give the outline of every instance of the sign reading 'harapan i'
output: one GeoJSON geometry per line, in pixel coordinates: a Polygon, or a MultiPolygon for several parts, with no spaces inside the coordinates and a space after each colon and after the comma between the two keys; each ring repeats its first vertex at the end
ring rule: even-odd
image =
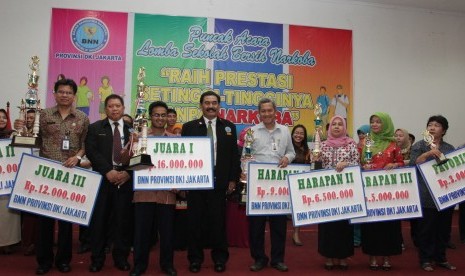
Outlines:
{"type": "Polygon", "coordinates": [[[9,206],[11,208],[71,222],[83,225],[88,225],[90,221],[96,197],[102,178],[100,174],[92,171],[79,168],[66,168],[59,162],[34,156],[27,154],[23,154],[16,179],[15,185],[10,197],[9,206]]]}
{"type": "Polygon", "coordinates": [[[134,171],[134,190],[144,190],[197,189],[213,189],[213,168],[212,164],[213,158],[213,154],[211,138],[207,137],[171,137],[162,136],[158,137],[147,137],[147,151],[151,156],[152,162],[154,166],[145,170],[134,171]]]}
{"type": "Polygon", "coordinates": [[[434,160],[418,165],[422,175],[425,180],[436,205],[438,210],[442,210],[455,205],[465,200],[465,147],[445,155],[450,160],[446,163],[441,165],[437,165],[435,160],[434,160]]]}
{"type": "Polygon", "coordinates": [[[321,170],[287,176],[291,193],[294,226],[299,226],[311,224],[352,218],[357,217],[366,216],[366,208],[360,170],[359,166],[345,168],[341,173],[334,170],[321,170]]]}
{"type": "Polygon", "coordinates": [[[352,219],[351,222],[356,223],[382,221],[421,217],[422,215],[416,175],[414,167],[406,167],[390,170],[363,171],[362,175],[366,197],[367,211],[368,216],[361,218],[352,219]]]}
{"type": "Polygon", "coordinates": [[[248,169],[248,177],[247,188],[248,192],[247,209],[247,215],[276,215],[291,214],[291,204],[287,179],[290,174],[300,173],[310,170],[310,165],[305,165],[291,164],[284,168],[278,168],[277,164],[260,163],[250,162],[248,169]]]}
{"type": "Polygon", "coordinates": [[[22,153],[32,153],[32,150],[29,148],[22,148],[14,147],[10,146],[11,142],[11,139],[1,139],[0,142],[0,195],[10,194],[14,186],[16,174],[18,170],[19,163],[22,155],[22,153]]]}

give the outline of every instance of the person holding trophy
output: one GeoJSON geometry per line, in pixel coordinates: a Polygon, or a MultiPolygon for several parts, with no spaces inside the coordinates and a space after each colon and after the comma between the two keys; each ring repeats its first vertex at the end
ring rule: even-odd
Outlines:
{"type": "MultiPolygon", "coordinates": [[[[251,128],[254,138],[251,149],[257,162],[276,163],[279,168],[284,168],[294,160],[296,154],[292,143],[292,139],[289,131],[287,127],[276,122],[276,114],[277,110],[275,102],[267,98],[263,98],[258,102],[258,107],[261,123],[251,128]]],[[[273,268],[279,271],[284,272],[288,271],[288,267],[284,262],[286,235],[287,219],[287,215],[273,215],[271,216],[249,216],[249,235],[250,253],[255,262],[249,267],[252,272],[258,272],[267,266],[269,259],[265,252],[265,230],[266,222],[268,219],[269,223],[271,242],[271,258],[270,263],[273,268]]],[[[244,146],[243,152],[244,154],[246,149],[244,146]]]]}
{"type": "MultiPolygon", "coordinates": [[[[322,256],[326,257],[325,269],[330,270],[334,268],[338,268],[345,271],[348,267],[346,259],[354,254],[353,237],[353,225],[349,223],[349,220],[342,220],[318,224],[318,251],[322,256]]],[[[355,141],[351,138],[347,136],[347,131],[346,122],[342,116],[334,116],[330,121],[330,123],[327,140],[323,141],[321,145],[321,154],[317,156],[313,161],[321,160],[323,169],[334,169],[338,172],[343,171],[345,167],[359,165],[359,153],[355,141]]]]}
{"type": "MultiPolygon", "coordinates": [[[[447,261],[446,252],[447,245],[450,237],[453,212],[453,207],[438,212],[430,193],[422,176],[417,167],[417,176],[423,217],[416,220],[416,243],[418,250],[421,268],[426,271],[434,271],[433,263],[440,267],[450,270],[456,270],[456,267],[447,261]]],[[[412,166],[434,159],[439,163],[443,162],[444,158],[444,154],[454,151],[454,147],[448,143],[443,139],[449,127],[448,120],[441,115],[436,115],[429,118],[426,125],[427,129],[424,133],[424,139],[417,142],[412,147],[410,158],[410,164],[412,166]]]]}
{"type": "MultiPolygon", "coordinates": [[[[377,112],[370,117],[370,131],[365,140],[365,145],[362,151],[361,160],[363,170],[377,170],[381,169],[390,170],[404,165],[403,157],[401,153],[401,149],[396,145],[394,135],[394,126],[391,118],[387,113],[377,112]]],[[[390,256],[394,255],[398,255],[402,253],[402,246],[401,223],[400,219],[393,221],[388,221],[367,223],[361,224],[362,246],[362,251],[370,256],[370,264],[369,266],[371,270],[376,270],[380,268],[378,264],[377,256],[383,256],[382,270],[391,270],[390,256]]]]}

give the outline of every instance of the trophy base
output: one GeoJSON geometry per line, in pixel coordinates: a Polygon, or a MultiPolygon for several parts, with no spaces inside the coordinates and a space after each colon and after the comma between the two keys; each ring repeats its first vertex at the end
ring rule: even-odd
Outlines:
{"type": "Polygon", "coordinates": [[[449,158],[447,158],[442,154],[440,158],[436,158],[436,161],[437,165],[442,165],[448,162],[449,160],[449,158]]]}
{"type": "Polygon", "coordinates": [[[151,156],[147,154],[141,154],[133,157],[129,160],[129,164],[127,168],[129,170],[140,170],[147,169],[154,166],[151,161],[151,156]]]}
{"type": "Polygon", "coordinates": [[[239,201],[239,205],[246,205],[247,203],[247,194],[241,194],[240,200],[239,201]]]}
{"type": "Polygon", "coordinates": [[[40,146],[38,137],[22,136],[13,135],[12,142],[11,142],[10,146],[17,147],[35,148],[39,148],[40,146]]]}

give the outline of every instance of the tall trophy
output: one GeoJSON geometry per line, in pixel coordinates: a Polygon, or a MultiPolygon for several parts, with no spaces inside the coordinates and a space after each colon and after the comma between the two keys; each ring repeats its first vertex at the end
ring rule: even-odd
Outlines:
{"type": "Polygon", "coordinates": [[[309,158],[307,159],[311,160],[315,160],[313,163],[313,169],[321,169],[322,167],[322,162],[320,161],[321,151],[321,142],[322,122],[322,118],[321,120],[320,116],[322,113],[322,108],[320,103],[317,103],[314,108],[314,113],[315,117],[314,121],[315,129],[313,140],[314,147],[311,153],[313,155],[313,159],[309,158]]]}
{"type": "Polygon", "coordinates": [[[38,96],[38,85],[39,77],[38,73],[39,69],[39,63],[40,59],[36,56],[32,56],[30,65],[29,66],[32,72],[28,74],[28,90],[25,96],[25,98],[21,99],[21,103],[19,107],[19,119],[25,122],[27,121],[27,111],[31,110],[35,110],[35,116],[33,124],[30,130],[27,126],[26,126],[21,129],[17,129],[13,135],[12,141],[11,145],[15,147],[24,147],[37,148],[39,147],[38,138],[39,131],[40,111],[41,110],[39,97],[38,96]]]}
{"type": "Polygon", "coordinates": [[[365,139],[365,148],[366,146],[365,155],[365,160],[368,167],[369,168],[371,168],[371,164],[373,155],[371,149],[371,148],[374,144],[374,142],[372,138],[371,137],[370,133],[367,133],[365,139]]]}
{"type": "MultiPolygon", "coordinates": [[[[434,138],[432,134],[427,130],[426,130],[421,134],[423,135],[423,139],[426,143],[431,149],[436,149],[437,147],[437,146],[434,142],[434,138]]],[[[449,159],[445,157],[445,156],[442,152],[440,156],[441,157],[435,157],[435,159],[437,163],[437,165],[441,165],[447,162],[449,159]]]]}
{"type": "Polygon", "coordinates": [[[243,185],[240,195],[239,204],[245,205],[247,203],[247,176],[248,164],[251,162],[255,161],[255,158],[252,152],[252,144],[255,139],[253,135],[255,133],[254,132],[250,127],[246,132],[244,139],[245,148],[243,153],[241,157],[241,166],[242,172],[246,177],[246,178],[240,181],[243,185]]]}
{"type": "Polygon", "coordinates": [[[138,82],[137,87],[136,112],[133,123],[133,128],[135,135],[136,133],[139,141],[132,140],[131,147],[132,155],[134,155],[130,158],[128,168],[133,170],[137,170],[146,169],[153,166],[151,159],[151,157],[147,152],[147,135],[148,121],[146,116],[146,112],[145,101],[144,99],[147,88],[144,82],[145,76],[146,76],[144,67],[140,67],[137,78],[138,82]]]}

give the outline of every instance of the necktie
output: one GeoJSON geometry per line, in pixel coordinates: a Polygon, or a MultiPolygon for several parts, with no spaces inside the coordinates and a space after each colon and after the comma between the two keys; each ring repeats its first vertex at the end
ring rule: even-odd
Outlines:
{"type": "Polygon", "coordinates": [[[213,132],[212,125],[212,121],[208,121],[207,135],[208,137],[212,137],[213,139],[213,132]]]}
{"type": "Polygon", "coordinates": [[[113,160],[116,164],[120,164],[121,162],[121,153],[122,147],[121,140],[121,136],[120,132],[118,128],[119,124],[118,122],[114,122],[114,127],[115,125],[113,136],[113,160]]]}

